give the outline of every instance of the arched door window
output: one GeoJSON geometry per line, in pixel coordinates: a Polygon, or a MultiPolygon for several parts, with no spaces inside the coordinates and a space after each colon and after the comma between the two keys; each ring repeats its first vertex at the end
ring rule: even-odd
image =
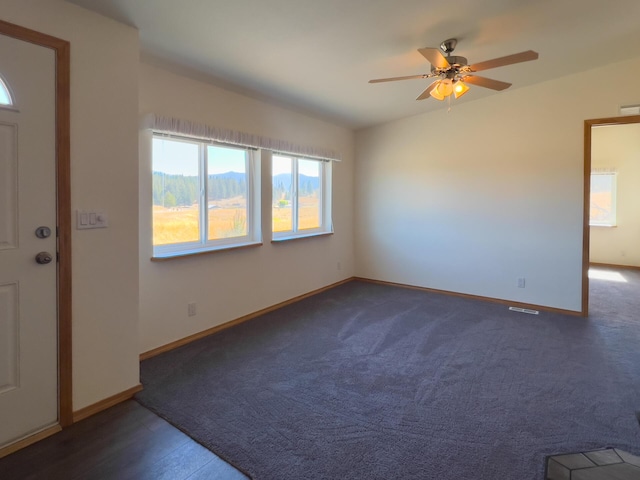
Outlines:
{"type": "Polygon", "coordinates": [[[0,106],[14,107],[14,101],[10,91],[7,85],[2,77],[0,75],[0,106]]]}

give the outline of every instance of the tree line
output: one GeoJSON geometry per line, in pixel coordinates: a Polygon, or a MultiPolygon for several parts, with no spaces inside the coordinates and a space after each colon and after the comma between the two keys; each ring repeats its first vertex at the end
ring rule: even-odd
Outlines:
{"type": "MultiPolygon", "coordinates": [[[[153,172],[153,204],[170,208],[182,206],[190,206],[198,201],[199,193],[199,177],[170,174],[159,172],[153,172]]],[[[208,179],[208,188],[209,200],[219,200],[242,196],[247,197],[247,183],[245,173],[229,172],[224,174],[210,175],[208,179]]],[[[291,175],[282,174],[274,177],[273,182],[273,200],[278,201],[282,200],[291,201],[291,175]]],[[[319,178],[300,175],[298,187],[300,196],[311,196],[317,193],[319,186],[319,178]]]]}
{"type": "MultiPolygon", "coordinates": [[[[199,176],[172,175],[153,171],[153,204],[170,208],[181,206],[190,206],[198,202],[199,192],[199,176]]],[[[208,188],[209,200],[216,200],[227,199],[239,196],[247,196],[246,176],[242,174],[232,176],[222,175],[211,175],[208,179],[208,188]]]]}
{"type": "MultiPolygon", "coordinates": [[[[274,203],[282,200],[291,201],[291,186],[292,176],[289,174],[280,174],[273,177],[272,188],[272,196],[274,203]]],[[[298,182],[298,186],[299,196],[311,196],[317,194],[319,187],[319,177],[314,177],[303,175],[299,175],[298,182]]]]}

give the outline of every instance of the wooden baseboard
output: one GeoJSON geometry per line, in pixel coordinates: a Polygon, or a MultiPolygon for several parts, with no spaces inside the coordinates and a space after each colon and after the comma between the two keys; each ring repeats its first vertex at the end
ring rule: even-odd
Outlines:
{"type": "Polygon", "coordinates": [[[35,443],[61,431],[62,427],[58,424],[56,424],[16,442],[4,447],[0,448],[0,458],[5,457],[15,452],[31,445],[35,443]]]}
{"type": "Polygon", "coordinates": [[[109,397],[98,402],[73,412],[73,423],[80,421],[100,412],[127,400],[131,399],[135,394],[143,389],[143,386],[140,384],[122,392],[109,397]]]}
{"type": "Polygon", "coordinates": [[[640,270],[640,266],[634,266],[624,265],[612,264],[602,263],[590,262],[590,266],[594,267],[607,268],[617,269],[634,270],[640,270]]]}
{"type": "Polygon", "coordinates": [[[500,304],[511,307],[515,307],[538,310],[575,316],[581,316],[583,312],[555,308],[500,299],[489,297],[480,296],[430,288],[378,280],[360,277],[355,277],[352,279],[373,283],[411,289],[457,297],[483,301],[500,304]]]}
{"type": "Polygon", "coordinates": [[[353,277],[335,283],[279,303],[265,308],[230,321],[175,341],[142,353],[140,355],[140,361],[144,360],[166,352],[200,339],[245,322],[259,316],[273,311],[315,295],[353,280],[353,277]]]}

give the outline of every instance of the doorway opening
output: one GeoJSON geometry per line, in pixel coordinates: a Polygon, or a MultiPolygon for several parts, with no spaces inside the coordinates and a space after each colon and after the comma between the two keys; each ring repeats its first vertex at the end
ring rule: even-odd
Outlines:
{"type": "MultiPolygon", "coordinates": [[[[623,221],[620,225],[620,214],[632,204],[638,203],[629,200],[629,193],[638,191],[637,184],[630,188],[627,172],[629,172],[628,157],[633,145],[627,147],[625,138],[640,137],[640,115],[584,120],[584,194],[582,294],[582,316],[588,316],[590,293],[590,267],[593,281],[625,282],[624,271],[638,262],[624,258],[630,253],[625,245],[629,244],[632,234],[628,231],[634,229],[623,221]],[[623,195],[620,172],[625,172],[625,186],[623,195]]],[[[635,167],[640,173],[640,159],[634,158],[635,167]]],[[[637,156],[640,149],[636,149],[631,155],[637,156]]],[[[640,216],[637,224],[640,229],[640,216]]]]}

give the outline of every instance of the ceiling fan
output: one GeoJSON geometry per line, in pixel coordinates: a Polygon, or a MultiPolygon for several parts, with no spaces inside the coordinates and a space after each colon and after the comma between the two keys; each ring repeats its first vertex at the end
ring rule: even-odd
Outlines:
{"type": "Polygon", "coordinates": [[[475,75],[476,72],[513,64],[534,60],[538,59],[538,53],[530,50],[474,64],[469,66],[465,57],[451,55],[457,44],[457,39],[449,39],[442,42],[439,48],[422,48],[417,50],[431,63],[431,73],[398,77],[385,78],[370,80],[369,83],[377,83],[401,80],[415,79],[438,78],[429,85],[415,100],[422,100],[431,97],[439,100],[443,100],[453,94],[456,99],[465,94],[469,89],[468,84],[474,85],[499,91],[504,90],[513,84],[475,75]]]}

